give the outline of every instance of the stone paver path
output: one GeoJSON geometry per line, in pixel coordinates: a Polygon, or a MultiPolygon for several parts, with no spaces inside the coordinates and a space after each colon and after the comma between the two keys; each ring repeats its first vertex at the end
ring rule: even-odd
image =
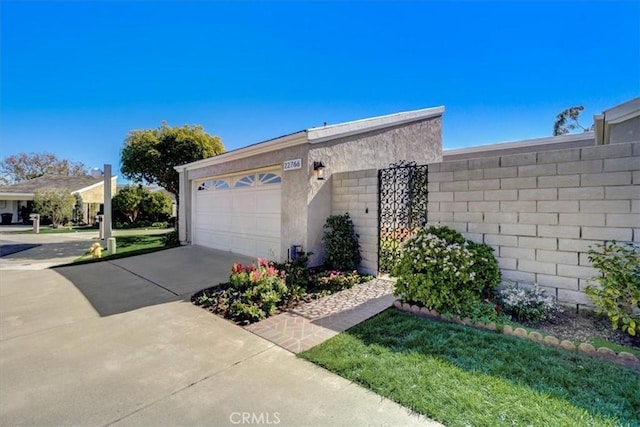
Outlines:
{"type": "Polygon", "coordinates": [[[321,343],[343,331],[379,313],[392,305],[395,299],[393,292],[394,282],[387,280],[375,279],[366,283],[359,284],[350,289],[301,305],[290,311],[264,320],[246,327],[246,329],[294,353],[301,352],[321,343]]]}

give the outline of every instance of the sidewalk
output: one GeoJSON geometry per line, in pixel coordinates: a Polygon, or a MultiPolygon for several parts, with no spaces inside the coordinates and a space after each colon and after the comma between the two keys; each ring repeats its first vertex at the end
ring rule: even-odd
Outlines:
{"type": "Polygon", "coordinates": [[[390,307],[395,299],[393,292],[394,282],[387,280],[375,279],[366,283],[359,284],[350,289],[301,305],[292,310],[250,325],[246,329],[261,337],[266,339],[291,352],[298,353],[315,346],[381,312],[390,307]]]}

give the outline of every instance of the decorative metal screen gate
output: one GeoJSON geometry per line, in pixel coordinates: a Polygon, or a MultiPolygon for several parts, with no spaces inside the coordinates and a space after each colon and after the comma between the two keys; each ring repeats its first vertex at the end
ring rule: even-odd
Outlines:
{"type": "Polygon", "coordinates": [[[400,257],[400,244],[413,235],[417,229],[427,223],[428,177],[428,165],[417,166],[414,162],[403,161],[396,164],[391,164],[389,169],[378,170],[379,241],[378,250],[378,271],[389,273],[400,257]]]}

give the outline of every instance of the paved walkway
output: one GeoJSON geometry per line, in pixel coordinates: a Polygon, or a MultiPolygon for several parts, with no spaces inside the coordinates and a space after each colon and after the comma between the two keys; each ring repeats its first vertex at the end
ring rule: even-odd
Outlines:
{"type": "Polygon", "coordinates": [[[294,353],[301,352],[321,343],[343,331],[383,311],[392,305],[395,298],[393,294],[393,282],[388,280],[375,279],[369,282],[357,285],[350,289],[301,305],[290,311],[247,326],[246,329],[294,353]]]}

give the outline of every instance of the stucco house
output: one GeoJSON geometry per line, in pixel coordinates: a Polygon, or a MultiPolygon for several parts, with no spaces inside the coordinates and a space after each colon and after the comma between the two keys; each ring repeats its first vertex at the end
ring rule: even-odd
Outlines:
{"type": "MultiPolygon", "coordinates": [[[[38,190],[47,189],[67,189],[73,194],[79,194],[83,200],[84,222],[89,222],[95,216],[104,200],[104,177],[79,176],[44,175],[40,177],[6,186],[0,186],[0,214],[12,214],[11,223],[22,223],[20,215],[22,207],[26,207],[28,212],[32,211],[34,195],[38,190]]],[[[116,188],[117,176],[112,176],[112,188],[116,188]]]]}
{"type": "MultiPolygon", "coordinates": [[[[444,107],[434,107],[308,129],[255,144],[206,159],[175,167],[180,175],[179,235],[182,243],[195,244],[245,255],[263,257],[276,260],[287,259],[291,246],[300,245],[303,251],[314,252],[312,263],[317,263],[322,257],[323,226],[327,217],[332,214],[333,175],[388,167],[392,163],[411,159],[420,164],[438,162],[442,160],[442,145],[441,130],[444,107]]],[[[371,226],[377,230],[377,175],[367,176],[360,174],[358,179],[362,184],[370,180],[370,192],[364,191],[353,202],[366,220],[370,217],[371,226]]],[[[369,240],[363,235],[360,239],[363,250],[377,252],[377,235],[369,240]]],[[[373,262],[368,270],[376,271],[373,262]]]]}

